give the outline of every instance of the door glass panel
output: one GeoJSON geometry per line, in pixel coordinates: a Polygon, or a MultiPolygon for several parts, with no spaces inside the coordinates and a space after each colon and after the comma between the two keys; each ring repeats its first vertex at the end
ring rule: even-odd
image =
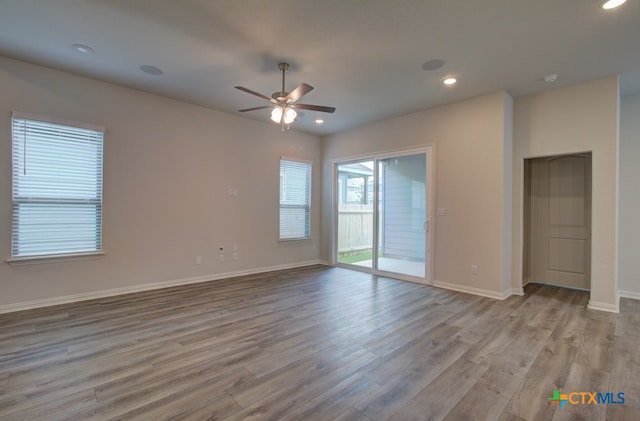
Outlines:
{"type": "Polygon", "coordinates": [[[425,278],[426,236],[427,221],[426,204],[426,154],[418,154],[378,160],[378,239],[377,243],[378,249],[377,269],[421,278],[425,278]]]}
{"type": "Polygon", "coordinates": [[[337,261],[341,263],[352,264],[369,268],[373,268],[372,258],[374,229],[374,161],[370,160],[338,165],[338,175],[337,173],[338,211],[337,256],[337,261]]]}

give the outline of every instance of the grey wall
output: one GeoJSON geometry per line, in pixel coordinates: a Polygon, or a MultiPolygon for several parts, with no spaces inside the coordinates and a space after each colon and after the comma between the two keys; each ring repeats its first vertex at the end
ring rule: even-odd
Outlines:
{"type": "Polygon", "coordinates": [[[433,146],[435,158],[435,207],[446,208],[446,216],[435,216],[432,233],[435,237],[434,258],[434,284],[497,297],[510,293],[510,259],[505,255],[510,248],[509,224],[511,208],[510,171],[504,171],[510,167],[511,156],[509,143],[511,139],[505,119],[513,100],[503,91],[369,125],[324,138],[321,258],[331,260],[333,234],[332,207],[332,166],[335,161],[347,158],[362,157],[381,152],[433,146]],[[470,269],[473,264],[478,265],[478,275],[472,275],[470,269]]]}
{"type": "Polygon", "coordinates": [[[276,125],[259,122],[63,72],[0,57],[0,258],[0,306],[69,296],[76,297],[107,290],[129,290],[141,285],[206,277],[213,275],[300,264],[318,260],[321,165],[321,146],[319,137],[293,131],[282,133],[276,125]],[[4,260],[10,256],[11,208],[11,158],[10,119],[13,110],[34,114],[106,126],[104,146],[104,256],[92,259],[20,266],[6,264],[4,260]],[[314,240],[278,243],[279,160],[281,155],[313,161],[312,234],[314,240]],[[231,260],[231,244],[239,244],[239,260],[231,260]],[[218,261],[218,246],[226,246],[226,261],[218,261]],[[238,188],[239,196],[228,196],[228,188],[238,188]],[[202,265],[195,265],[196,255],[202,256],[202,265]]]}
{"type": "Polygon", "coordinates": [[[640,94],[623,98],[621,102],[621,115],[619,171],[620,176],[619,187],[619,230],[618,253],[618,268],[619,288],[624,295],[640,299],[640,94]]]}
{"type": "Polygon", "coordinates": [[[592,240],[591,263],[591,288],[590,307],[603,310],[616,311],[618,307],[616,277],[616,235],[617,195],[616,191],[618,170],[617,166],[619,107],[619,77],[610,77],[516,99],[514,110],[513,213],[513,281],[516,286],[522,283],[522,239],[523,161],[528,158],[586,152],[592,152],[592,240]]]}
{"type": "Polygon", "coordinates": [[[618,79],[609,78],[518,99],[516,103],[503,91],[369,125],[322,139],[293,131],[284,134],[271,125],[66,73],[0,57],[0,258],[9,258],[11,218],[10,117],[12,110],[106,126],[104,206],[104,256],[93,259],[21,266],[0,263],[0,306],[81,296],[101,291],[134,289],[148,284],[203,278],[214,275],[297,265],[331,259],[332,229],[332,163],[337,160],[427,146],[435,148],[435,207],[446,207],[447,215],[433,220],[435,284],[499,296],[519,287],[521,266],[521,162],[524,157],[590,151],[594,154],[594,222],[596,302],[615,306],[616,268],[622,290],[640,295],[638,247],[640,205],[636,188],[639,172],[640,95],[622,99],[619,176],[620,194],[616,196],[618,124],[618,79]],[[281,155],[313,161],[312,241],[278,243],[278,164],[281,155]],[[217,247],[224,245],[228,251],[233,243],[240,245],[240,260],[217,261],[217,247]],[[229,187],[240,190],[237,198],[226,195],[229,187]],[[479,275],[470,275],[470,264],[479,265],[479,275]],[[618,201],[620,237],[616,240],[618,201]],[[196,255],[202,256],[202,265],[195,265],[196,255]]]}

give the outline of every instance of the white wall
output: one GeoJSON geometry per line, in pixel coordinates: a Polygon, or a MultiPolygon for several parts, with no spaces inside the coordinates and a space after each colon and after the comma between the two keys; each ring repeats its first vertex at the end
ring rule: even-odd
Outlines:
{"type": "Polygon", "coordinates": [[[618,287],[623,295],[640,298],[640,190],[638,186],[640,179],[640,94],[622,98],[621,102],[620,147],[619,173],[620,177],[619,186],[619,227],[618,250],[618,287]]]}
{"type": "Polygon", "coordinates": [[[518,288],[522,282],[522,211],[523,163],[526,158],[592,151],[592,254],[590,307],[617,312],[616,261],[616,225],[617,199],[616,195],[619,106],[619,88],[618,77],[611,77],[517,99],[514,108],[513,224],[513,287],[518,288]]]}
{"type": "Polygon", "coordinates": [[[282,133],[277,126],[231,115],[75,75],[0,57],[0,259],[0,306],[155,283],[231,272],[291,265],[317,260],[319,251],[321,146],[319,137],[291,131],[282,133]],[[18,266],[8,264],[3,260],[10,257],[11,212],[10,119],[12,110],[106,126],[104,169],[104,256],[81,261],[18,266]],[[314,161],[312,241],[278,243],[278,209],[279,159],[283,155],[314,161]],[[232,262],[230,252],[233,242],[240,245],[240,259],[232,262]],[[221,244],[227,248],[226,262],[218,262],[217,249],[221,244]],[[229,187],[239,188],[239,197],[228,197],[227,191],[229,187]],[[202,265],[195,265],[195,255],[202,255],[202,265]]]}
{"type": "Polygon", "coordinates": [[[505,92],[495,93],[381,122],[325,138],[323,153],[322,248],[321,257],[330,261],[332,238],[332,161],[349,157],[365,157],[369,154],[435,145],[436,197],[434,207],[446,208],[446,216],[436,216],[432,232],[435,236],[434,261],[434,284],[501,296],[509,291],[510,261],[505,254],[509,251],[510,236],[503,231],[511,229],[505,221],[510,217],[511,208],[509,172],[504,172],[511,162],[510,143],[509,124],[505,124],[505,116],[509,114],[512,100],[505,92]],[[479,265],[479,274],[471,275],[470,267],[473,263],[479,265]]]}

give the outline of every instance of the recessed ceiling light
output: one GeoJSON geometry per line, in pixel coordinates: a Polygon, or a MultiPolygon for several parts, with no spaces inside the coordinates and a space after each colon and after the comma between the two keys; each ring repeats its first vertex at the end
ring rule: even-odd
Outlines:
{"type": "Polygon", "coordinates": [[[324,120],[322,119],[316,119],[315,122],[316,124],[320,125],[324,123],[324,120]]]}
{"type": "Polygon", "coordinates": [[[140,65],[140,70],[147,74],[155,76],[162,75],[163,71],[159,68],[155,66],[151,65],[142,65],[141,67],[140,65]]]}
{"type": "Polygon", "coordinates": [[[618,7],[624,4],[628,0],[609,0],[602,2],[601,7],[606,10],[613,9],[618,7]]]}
{"type": "Polygon", "coordinates": [[[445,63],[444,60],[438,59],[433,59],[428,61],[427,61],[422,65],[422,69],[426,71],[432,71],[437,70],[443,67],[445,63]]]}
{"type": "Polygon", "coordinates": [[[84,54],[91,54],[95,53],[95,49],[94,51],[91,47],[81,44],[75,44],[71,45],[72,50],[73,49],[77,52],[84,54]]]}
{"type": "Polygon", "coordinates": [[[453,85],[457,83],[457,79],[453,77],[449,77],[445,79],[444,78],[443,83],[448,86],[449,86],[453,85]]]}

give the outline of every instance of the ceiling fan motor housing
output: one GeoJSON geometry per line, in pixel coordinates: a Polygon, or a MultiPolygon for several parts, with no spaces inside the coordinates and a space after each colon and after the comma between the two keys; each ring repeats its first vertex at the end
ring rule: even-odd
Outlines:
{"type": "Polygon", "coordinates": [[[289,93],[287,92],[282,91],[280,92],[274,92],[271,97],[281,103],[287,102],[286,98],[289,93]]]}

